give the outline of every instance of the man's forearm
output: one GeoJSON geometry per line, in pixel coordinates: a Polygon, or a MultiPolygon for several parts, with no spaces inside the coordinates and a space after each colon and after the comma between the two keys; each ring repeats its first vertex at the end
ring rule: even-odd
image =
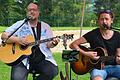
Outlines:
{"type": "Polygon", "coordinates": [[[7,33],[6,32],[2,33],[2,35],[1,38],[3,41],[6,41],[7,43],[17,43],[19,38],[15,36],[12,36],[8,39],[9,34],[7,33]],[[8,40],[7,39],[8,39],[8,40]],[[7,40],[7,41],[6,40],[7,40]]]}

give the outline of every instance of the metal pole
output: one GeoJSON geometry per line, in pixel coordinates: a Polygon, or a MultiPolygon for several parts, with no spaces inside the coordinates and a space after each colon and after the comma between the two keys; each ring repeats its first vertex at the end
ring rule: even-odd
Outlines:
{"type": "MultiPolygon", "coordinates": [[[[82,16],[81,20],[80,33],[80,38],[82,34],[82,30],[84,18],[84,10],[85,8],[86,0],[84,0],[84,2],[82,10],[82,16]]],[[[78,80],[78,75],[76,75],[76,80],[78,80]]]]}
{"type": "Polygon", "coordinates": [[[83,21],[84,19],[84,12],[86,1],[87,0],[84,0],[84,2],[82,12],[81,24],[80,29],[80,38],[82,34],[83,21]]]}

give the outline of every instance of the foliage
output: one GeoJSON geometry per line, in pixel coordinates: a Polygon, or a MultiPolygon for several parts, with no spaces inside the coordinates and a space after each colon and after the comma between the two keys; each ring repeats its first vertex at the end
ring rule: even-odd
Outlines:
{"type": "Polygon", "coordinates": [[[12,24],[17,21],[26,17],[26,8],[29,2],[34,1],[38,3],[40,7],[41,17],[40,15],[40,20],[44,21],[50,24],[50,26],[80,26],[82,15],[83,17],[82,12],[84,1],[86,1],[86,3],[84,11],[84,17],[83,26],[96,26],[96,15],[93,13],[96,13],[102,9],[109,9],[113,11],[116,17],[114,21],[115,21],[115,26],[120,26],[120,8],[120,0],[94,0],[96,2],[93,2],[93,0],[4,0],[0,0],[0,25],[10,26],[12,24]]]}
{"type": "Polygon", "coordinates": [[[105,9],[110,10],[115,14],[115,17],[114,22],[115,22],[114,26],[120,26],[119,22],[120,24],[120,14],[119,16],[120,12],[120,3],[119,5],[120,1],[120,0],[95,0],[95,6],[94,4],[95,8],[94,10],[97,14],[101,9],[105,9]]]}
{"type": "Polygon", "coordinates": [[[79,0],[59,0],[61,1],[54,0],[53,2],[54,6],[53,4],[53,10],[51,14],[53,16],[53,20],[52,21],[56,22],[52,25],[55,26],[80,26],[81,18],[82,15],[80,14],[82,13],[83,1],[79,0]]]}
{"type": "Polygon", "coordinates": [[[0,24],[1,25],[5,24],[4,20],[5,21],[6,21],[8,16],[8,10],[9,4],[9,0],[0,0],[0,22],[3,22],[1,23],[0,24]]]}
{"type": "MultiPolygon", "coordinates": [[[[1,18],[0,22],[0,25],[4,25],[9,26],[18,20],[23,19],[25,18],[26,14],[26,7],[29,2],[34,1],[39,2],[37,3],[41,5],[39,5],[41,9],[40,8],[41,14],[40,19],[48,23],[53,26],[80,26],[82,9],[83,5],[83,0],[7,0],[3,1],[5,0],[0,0],[1,7],[0,8],[0,15],[1,13],[0,18],[1,18]]],[[[92,4],[88,1],[90,0],[86,0],[86,5],[87,9],[89,10],[90,7],[88,6],[87,5],[92,4]]],[[[88,17],[86,12],[86,14],[86,20],[91,19],[89,15],[88,17]]],[[[85,25],[85,26],[87,25],[88,26],[89,24],[90,23],[86,24],[85,25]]],[[[85,23],[87,22],[83,22],[85,23]]]]}
{"type": "Polygon", "coordinates": [[[11,5],[9,8],[9,12],[8,10],[9,14],[8,21],[9,21],[8,25],[10,25],[17,21],[18,20],[22,19],[26,17],[26,8],[29,0],[24,0],[26,1],[22,0],[24,1],[18,0],[19,1],[12,0],[11,1],[10,5],[11,5]]]}

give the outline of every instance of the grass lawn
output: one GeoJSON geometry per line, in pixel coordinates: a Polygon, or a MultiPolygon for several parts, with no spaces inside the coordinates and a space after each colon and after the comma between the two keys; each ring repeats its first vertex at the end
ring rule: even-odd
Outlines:
{"type": "Polygon", "coordinates": [[[0,26],[0,32],[2,32],[8,27],[4,27],[0,26]]]}
{"type": "MultiPolygon", "coordinates": [[[[59,72],[62,71],[64,75],[66,75],[65,72],[65,63],[62,59],[62,53],[54,53],[54,57],[57,62],[59,68],[59,72]]],[[[89,80],[89,72],[88,74],[82,75],[78,75],[78,80],[89,80]]],[[[77,80],[76,77],[77,76],[72,70],[71,73],[72,71],[71,75],[72,74],[71,78],[73,78],[70,80],[74,80],[72,79],[77,80]]],[[[59,75],[53,80],[60,80],[60,75],[59,75]]],[[[68,67],[70,68],[70,66],[68,67]]],[[[70,73],[70,69],[69,70],[70,73]]]]}
{"type": "MultiPolygon", "coordinates": [[[[51,28],[53,31],[58,30],[56,31],[61,30],[63,31],[64,30],[80,30],[81,28],[81,27],[52,27],[51,28]]],[[[86,30],[90,30],[95,28],[97,27],[82,27],[83,28],[82,29],[86,30]]],[[[7,27],[0,26],[0,32],[4,31],[7,27]]]]}
{"type": "MultiPolygon", "coordinates": [[[[8,66],[2,62],[0,62],[0,80],[10,80],[10,68],[12,67],[8,66]]],[[[59,68],[59,72],[62,71],[64,75],[66,75],[65,72],[65,62],[62,61],[62,53],[53,53],[54,57],[57,62],[59,68]]],[[[84,74],[86,75],[80,75],[78,76],[78,80],[89,80],[89,74],[84,74]]],[[[76,74],[72,72],[72,79],[73,80],[73,79],[76,80],[76,74]]],[[[54,80],[60,80],[60,75],[58,74],[59,75],[55,77],[54,80]]],[[[31,78],[32,75],[30,73],[28,80],[32,80],[32,76],[31,78]]],[[[70,72],[70,69],[69,70],[70,72]]]]}

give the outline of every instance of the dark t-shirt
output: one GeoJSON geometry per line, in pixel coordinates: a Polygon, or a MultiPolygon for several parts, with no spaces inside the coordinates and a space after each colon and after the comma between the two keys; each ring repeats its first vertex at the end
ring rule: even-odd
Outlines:
{"type": "Polygon", "coordinates": [[[99,28],[97,28],[93,30],[82,36],[89,42],[87,43],[91,43],[90,44],[91,49],[93,49],[97,47],[101,47],[106,49],[108,53],[109,56],[115,55],[117,47],[118,48],[120,48],[120,33],[116,31],[115,30],[113,36],[109,39],[107,40],[103,38],[100,32],[99,28]]]}

